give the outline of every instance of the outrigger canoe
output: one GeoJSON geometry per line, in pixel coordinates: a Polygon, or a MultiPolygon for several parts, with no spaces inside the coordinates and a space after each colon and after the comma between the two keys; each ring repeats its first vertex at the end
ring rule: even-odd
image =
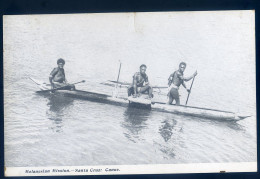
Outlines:
{"type": "Polygon", "coordinates": [[[111,95],[87,91],[77,90],[53,90],[55,91],[50,90],[50,85],[39,81],[32,78],[29,78],[36,83],[41,90],[35,93],[42,94],[50,94],[61,95],[66,97],[70,97],[79,99],[92,101],[97,102],[123,106],[128,107],[135,106],[139,106],[141,105],[151,110],[155,111],[171,113],[181,115],[192,116],[200,118],[212,119],[230,121],[236,121],[244,119],[251,116],[245,116],[239,115],[233,112],[213,109],[196,107],[190,106],[186,106],[180,105],[181,106],[172,105],[168,105],[164,103],[156,102],[150,102],[144,99],[143,100],[136,98],[132,98],[114,97],[111,95]]]}

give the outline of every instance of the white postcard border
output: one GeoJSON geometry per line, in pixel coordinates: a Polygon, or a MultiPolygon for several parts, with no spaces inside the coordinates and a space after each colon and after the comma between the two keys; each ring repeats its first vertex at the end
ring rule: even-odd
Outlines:
{"type": "Polygon", "coordinates": [[[215,173],[238,172],[257,172],[257,162],[243,162],[239,163],[206,163],[184,164],[165,164],[143,165],[113,165],[91,166],[68,166],[46,167],[5,167],[5,176],[9,177],[16,176],[44,176],[79,175],[114,175],[137,174],[170,174],[193,173],[215,173]]]}

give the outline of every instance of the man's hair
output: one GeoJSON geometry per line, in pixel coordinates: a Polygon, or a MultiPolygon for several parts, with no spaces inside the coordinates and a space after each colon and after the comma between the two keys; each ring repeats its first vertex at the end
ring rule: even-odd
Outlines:
{"type": "Polygon", "coordinates": [[[140,67],[140,68],[145,67],[146,68],[148,67],[144,64],[143,63],[140,67]]]}
{"type": "Polygon", "coordinates": [[[57,60],[57,64],[61,63],[64,64],[65,64],[65,60],[61,58],[57,60]]]}
{"type": "Polygon", "coordinates": [[[180,68],[182,64],[183,65],[186,67],[187,66],[185,62],[181,62],[179,65],[180,68]]]}

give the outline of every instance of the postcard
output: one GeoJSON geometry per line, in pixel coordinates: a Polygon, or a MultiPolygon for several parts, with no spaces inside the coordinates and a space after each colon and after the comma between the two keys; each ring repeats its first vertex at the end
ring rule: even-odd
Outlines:
{"type": "Polygon", "coordinates": [[[22,15],[7,15],[3,16],[4,94],[4,132],[5,176],[35,176],[82,175],[157,174],[239,172],[257,172],[256,103],[255,38],[255,10],[238,10],[236,11],[207,11],[103,13],[22,15]]]}

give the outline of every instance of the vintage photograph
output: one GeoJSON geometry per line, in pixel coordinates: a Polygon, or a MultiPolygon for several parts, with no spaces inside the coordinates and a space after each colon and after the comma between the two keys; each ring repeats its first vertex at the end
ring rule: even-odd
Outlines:
{"type": "Polygon", "coordinates": [[[172,12],[96,13],[75,14],[7,15],[3,17],[4,97],[4,145],[6,176],[55,175],[142,174],[151,173],[186,173],[225,172],[253,172],[257,170],[256,105],[255,42],[255,13],[252,9],[238,11],[194,11],[172,12]]]}

